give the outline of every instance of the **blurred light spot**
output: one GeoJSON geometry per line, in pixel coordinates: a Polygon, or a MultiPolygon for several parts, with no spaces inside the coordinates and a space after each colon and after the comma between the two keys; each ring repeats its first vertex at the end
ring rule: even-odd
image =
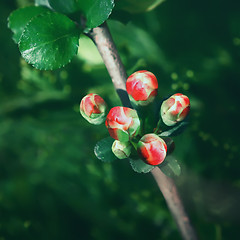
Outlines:
{"type": "Polygon", "coordinates": [[[171,78],[174,80],[177,80],[178,78],[178,74],[174,72],[171,74],[171,78]]]}
{"type": "Polygon", "coordinates": [[[82,70],[85,72],[91,72],[92,70],[92,66],[91,65],[86,63],[86,65],[85,63],[82,67],[82,70]]]}
{"type": "Polygon", "coordinates": [[[32,224],[31,223],[30,221],[25,221],[24,224],[25,229],[26,228],[30,228],[28,227],[32,224]]]}
{"type": "Polygon", "coordinates": [[[194,72],[191,70],[187,70],[186,75],[189,79],[190,78],[194,77],[194,72]]]}
{"type": "Polygon", "coordinates": [[[217,141],[215,140],[213,140],[212,143],[214,147],[217,147],[219,145],[217,141]]]}
{"type": "Polygon", "coordinates": [[[225,150],[229,150],[230,148],[230,147],[228,143],[225,143],[223,147],[224,147],[225,150]]]}
{"type": "Polygon", "coordinates": [[[130,198],[137,201],[141,198],[137,195],[139,194],[133,193],[132,193],[130,197],[132,197],[130,198]]]}
{"type": "Polygon", "coordinates": [[[144,204],[139,204],[137,208],[137,211],[140,213],[142,213],[146,211],[147,210],[147,206],[144,204]]]}
{"type": "Polygon", "coordinates": [[[74,113],[75,112],[77,112],[77,114],[80,110],[80,105],[76,104],[73,106],[74,113]]]}
{"type": "Polygon", "coordinates": [[[66,80],[68,78],[68,74],[67,71],[63,70],[60,72],[60,78],[64,80],[66,80]]]}
{"type": "Polygon", "coordinates": [[[66,93],[70,93],[71,91],[71,86],[69,85],[65,85],[63,90],[65,94],[66,93]]]}
{"type": "Polygon", "coordinates": [[[230,161],[225,161],[225,166],[228,167],[230,166],[230,161]]]}
{"type": "Polygon", "coordinates": [[[115,209],[110,209],[110,216],[115,217],[118,215],[117,212],[117,210],[115,209]]]}
{"type": "Polygon", "coordinates": [[[240,46],[240,38],[235,37],[233,40],[233,44],[236,46],[240,46]]]}
{"type": "Polygon", "coordinates": [[[175,83],[171,85],[171,87],[174,91],[175,90],[178,88],[178,84],[175,83]]]}
{"type": "Polygon", "coordinates": [[[184,83],[183,86],[184,91],[185,90],[189,90],[190,87],[188,83],[184,83]]]}
{"type": "Polygon", "coordinates": [[[141,195],[147,198],[151,197],[150,196],[150,192],[146,190],[144,192],[143,190],[141,194],[143,194],[141,195]]]}

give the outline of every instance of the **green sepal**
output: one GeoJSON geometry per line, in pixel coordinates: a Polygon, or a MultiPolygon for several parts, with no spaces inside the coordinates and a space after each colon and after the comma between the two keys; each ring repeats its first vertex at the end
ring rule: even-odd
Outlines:
{"type": "Polygon", "coordinates": [[[113,153],[112,150],[112,145],[114,141],[114,139],[110,137],[106,137],[98,142],[97,143],[94,148],[94,152],[97,158],[102,161],[104,162],[108,162],[108,163],[112,162],[117,159],[113,153]]]}
{"type": "Polygon", "coordinates": [[[119,141],[124,142],[128,142],[129,140],[129,133],[120,129],[115,130],[117,131],[117,136],[119,141]]]}

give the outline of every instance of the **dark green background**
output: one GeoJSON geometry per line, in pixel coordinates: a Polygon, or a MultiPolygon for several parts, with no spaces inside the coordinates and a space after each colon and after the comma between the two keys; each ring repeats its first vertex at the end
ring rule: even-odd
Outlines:
{"type": "MultiPolygon", "coordinates": [[[[96,49],[86,37],[80,41],[80,53],[66,68],[55,71],[38,71],[25,63],[11,37],[11,32],[7,28],[7,17],[14,9],[29,4],[27,0],[9,1],[5,0],[0,2],[0,186],[0,240],[25,239],[63,240],[92,239],[100,240],[145,239],[174,240],[181,239],[163,198],[150,174],[141,175],[133,172],[128,163],[123,160],[108,164],[99,162],[94,155],[93,150],[95,143],[102,138],[109,135],[103,126],[92,126],[81,117],[78,111],[78,104],[83,96],[93,91],[99,94],[112,106],[119,104],[106,69],[96,54],[96,49]]],[[[140,68],[152,71],[157,76],[159,83],[159,96],[165,97],[178,91],[188,95],[191,101],[190,127],[180,136],[175,138],[176,146],[175,155],[182,167],[182,175],[175,179],[185,206],[200,238],[206,240],[232,240],[239,239],[240,163],[239,145],[240,35],[240,5],[238,1],[208,0],[201,1],[183,0],[168,0],[151,12],[134,15],[115,11],[108,23],[129,75],[140,68]],[[125,19],[126,25],[119,23],[116,19],[125,19]]]]}

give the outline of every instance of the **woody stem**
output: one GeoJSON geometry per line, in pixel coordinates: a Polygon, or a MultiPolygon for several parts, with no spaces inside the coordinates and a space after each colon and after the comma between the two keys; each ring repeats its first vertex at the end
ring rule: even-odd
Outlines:
{"type": "MultiPolygon", "coordinates": [[[[113,40],[108,28],[107,23],[101,24],[101,26],[94,28],[87,34],[92,40],[95,44],[101,56],[112,80],[114,86],[124,107],[131,107],[125,85],[127,77],[126,72],[119,55],[113,40]]],[[[182,202],[180,198],[175,184],[173,180],[168,177],[156,166],[151,172],[159,188],[163,195],[172,215],[175,220],[179,230],[184,240],[196,240],[197,238],[194,230],[191,225],[188,217],[184,209],[182,202]]]]}

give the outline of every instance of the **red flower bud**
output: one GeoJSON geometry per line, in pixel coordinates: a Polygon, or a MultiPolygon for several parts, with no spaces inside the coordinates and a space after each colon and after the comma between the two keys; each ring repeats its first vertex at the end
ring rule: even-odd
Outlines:
{"type": "Polygon", "coordinates": [[[104,122],[106,115],[107,106],[105,102],[99,95],[91,93],[91,94],[86,95],[81,101],[80,106],[80,112],[83,117],[90,123],[93,124],[98,125],[104,122]]]}
{"type": "Polygon", "coordinates": [[[154,74],[148,71],[144,70],[140,71],[138,71],[129,76],[126,83],[126,89],[128,93],[130,96],[131,100],[137,104],[143,106],[148,104],[153,101],[156,95],[157,95],[158,83],[157,79],[154,74]]]}
{"type": "Polygon", "coordinates": [[[125,107],[115,107],[110,110],[110,111],[107,116],[105,124],[108,129],[109,133],[111,137],[122,142],[125,142],[130,140],[130,139],[138,134],[140,126],[140,121],[139,119],[136,111],[132,109],[125,107]]]}
{"type": "Polygon", "coordinates": [[[151,165],[157,165],[161,164],[164,160],[166,156],[167,150],[167,146],[163,139],[162,139],[155,134],[145,134],[140,140],[137,145],[137,150],[142,159],[148,164],[151,165]]]}
{"type": "Polygon", "coordinates": [[[164,123],[168,126],[172,126],[181,121],[185,119],[185,118],[188,114],[190,109],[190,102],[188,97],[180,93],[176,93],[162,103],[161,110],[161,116],[164,123]]]}

